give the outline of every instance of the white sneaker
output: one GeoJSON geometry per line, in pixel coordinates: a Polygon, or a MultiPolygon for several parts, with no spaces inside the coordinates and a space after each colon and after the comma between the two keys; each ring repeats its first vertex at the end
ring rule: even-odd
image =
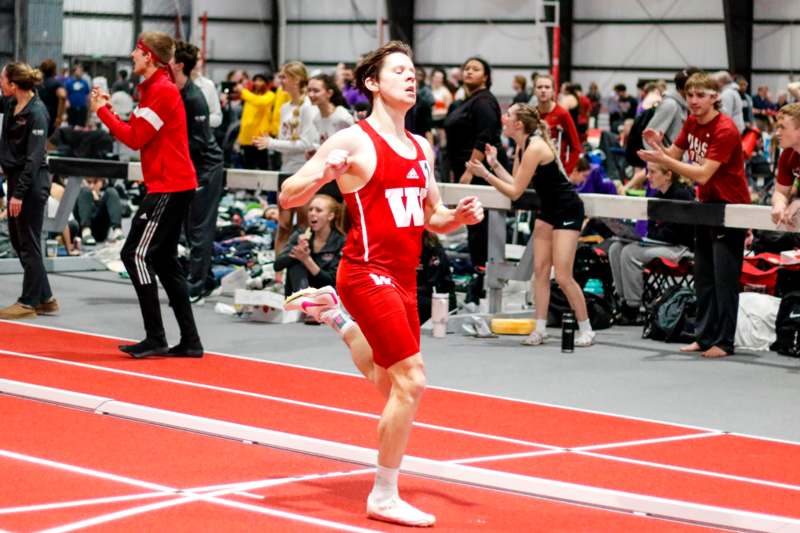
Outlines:
{"type": "Polygon", "coordinates": [[[574,343],[575,347],[588,347],[594,344],[595,335],[595,331],[587,331],[582,333],[578,333],[575,338],[574,343]]]}
{"type": "Polygon", "coordinates": [[[96,241],[91,232],[91,228],[86,227],[82,229],[81,237],[83,243],[87,245],[92,246],[96,245],[96,241]]]}
{"type": "Polygon", "coordinates": [[[376,501],[370,493],[367,502],[367,516],[372,519],[408,526],[419,527],[432,527],[435,523],[435,516],[423,512],[404,501],[397,496],[381,501],[376,501]]]}
{"type": "Polygon", "coordinates": [[[550,336],[546,333],[540,333],[534,330],[521,342],[522,345],[531,346],[537,346],[542,344],[548,340],[550,336]]]}
{"type": "Polygon", "coordinates": [[[125,239],[125,236],[121,228],[113,228],[111,231],[109,239],[111,241],[116,241],[125,239]]]}
{"type": "Polygon", "coordinates": [[[298,310],[320,321],[320,315],[325,311],[339,307],[339,299],[334,287],[327,286],[319,289],[310,287],[296,292],[291,295],[284,300],[284,309],[288,311],[298,310]]]}

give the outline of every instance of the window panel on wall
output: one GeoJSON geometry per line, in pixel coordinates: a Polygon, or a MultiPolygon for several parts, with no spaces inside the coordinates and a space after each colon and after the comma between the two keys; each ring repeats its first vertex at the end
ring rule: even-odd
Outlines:
{"type": "Polygon", "coordinates": [[[574,28],[573,53],[573,65],[623,66],[656,67],[678,67],[693,65],[703,68],[721,68],[727,65],[725,30],[723,24],[693,25],[665,25],[661,26],[632,24],[600,24],[596,25],[576,24],[574,28]]]}
{"type": "Polygon", "coordinates": [[[237,2],[213,0],[193,0],[193,15],[198,18],[205,12],[211,17],[241,18],[256,21],[272,18],[271,7],[272,3],[267,1],[261,1],[237,2]]]}
{"type": "Polygon", "coordinates": [[[65,17],[63,24],[63,55],[125,56],[131,53],[132,34],[133,30],[131,21],[125,20],[76,18],[65,17]]]}
{"type": "MultiPolygon", "coordinates": [[[[645,19],[652,18],[656,23],[658,19],[723,19],[723,7],[722,0],[620,0],[607,1],[586,0],[574,0],[574,16],[578,19],[645,19]]],[[[762,0],[768,3],[775,0],[762,0]]]]}
{"type": "MultiPolygon", "coordinates": [[[[375,20],[377,16],[377,6],[375,0],[290,0],[286,2],[287,19],[366,19],[375,20]]],[[[382,7],[382,15],[386,15],[385,7],[382,7]]]]}
{"type": "Polygon", "coordinates": [[[754,10],[756,22],[760,19],[786,19],[788,24],[794,19],[800,19],[800,2],[793,0],[754,0],[754,10]]]}
{"type": "Polygon", "coordinates": [[[231,25],[223,23],[210,23],[208,28],[207,41],[207,56],[211,59],[240,59],[244,61],[261,61],[270,58],[271,31],[269,26],[261,24],[237,24],[231,25]]]}
{"type": "Polygon", "coordinates": [[[480,20],[491,19],[532,19],[536,17],[537,0],[497,0],[490,2],[483,0],[442,1],[419,0],[415,4],[415,18],[420,19],[476,19],[480,20]]]}
{"type": "Polygon", "coordinates": [[[142,22],[142,31],[156,31],[168,33],[171,37],[175,35],[175,21],[144,20],[142,22]]]}
{"type": "Polygon", "coordinates": [[[796,50],[800,44],[800,27],[789,25],[773,25],[755,24],[753,30],[753,69],[791,69],[799,67],[800,53],[796,50]]]}
{"type": "Polygon", "coordinates": [[[347,24],[291,24],[287,26],[285,42],[285,56],[286,60],[298,59],[302,61],[333,62],[356,62],[359,56],[372,50],[377,47],[377,33],[374,25],[347,24]]]}
{"type": "Polygon", "coordinates": [[[415,60],[424,63],[460,64],[470,55],[481,55],[491,63],[531,65],[548,64],[548,47],[545,27],[532,25],[476,23],[478,24],[416,24],[414,33],[415,45],[415,60]]]}
{"type": "Polygon", "coordinates": [[[132,0],[116,0],[112,1],[104,0],[64,0],[63,5],[63,11],[69,11],[103,13],[133,14],[133,4],[132,0]]]}
{"type": "Polygon", "coordinates": [[[191,0],[142,0],[142,13],[145,15],[162,15],[175,16],[178,12],[182,15],[188,15],[191,7],[191,0]]]}

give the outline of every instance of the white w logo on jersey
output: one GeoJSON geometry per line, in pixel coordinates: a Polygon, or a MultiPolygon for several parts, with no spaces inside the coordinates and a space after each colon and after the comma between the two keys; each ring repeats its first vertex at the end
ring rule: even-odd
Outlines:
{"type": "Polygon", "coordinates": [[[375,274],[370,272],[369,275],[377,286],[386,285],[392,285],[392,281],[390,277],[375,274]]]}
{"type": "Polygon", "coordinates": [[[398,188],[386,189],[385,193],[397,227],[408,227],[413,223],[414,226],[420,226],[424,225],[424,212],[422,206],[422,202],[427,193],[426,189],[415,188],[398,188]],[[404,203],[403,197],[407,198],[404,203]]]}

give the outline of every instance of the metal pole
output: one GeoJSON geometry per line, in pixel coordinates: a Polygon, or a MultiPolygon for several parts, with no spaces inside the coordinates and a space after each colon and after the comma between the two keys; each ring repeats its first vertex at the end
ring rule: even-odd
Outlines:
{"type": "Polygon", "coordinates": [[[203,60],[202,69],[202,74],[206,76],[207,70],[207,36],[208,16],[207,11],[204,11],[201,20],[201,51],[203,60]]]}

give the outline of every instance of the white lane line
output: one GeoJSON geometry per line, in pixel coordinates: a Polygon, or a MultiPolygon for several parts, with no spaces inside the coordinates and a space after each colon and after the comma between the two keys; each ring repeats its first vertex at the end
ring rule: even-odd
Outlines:
{"type": "Polygon", "coordinates": [[[700,475],[737,481],[753,484],[796,491],[800,491],[800,485],[796,485],[757,479],[729,474],[714,472],[692,468],[622,457],[591,452],[573,451],[578,455],[582,455],[600,459],[663,469],[680,472],[700,475]]]}
{"type": "Polygon", "coordinates": [[[97,505],[144,499],[175,496],[175,492],[150,492],[123,496],[108,497],[70,501],[44,504],[36,504],[23,506],[4,508],[0,509],[0,515],[34,512],[77,507],[97,505]]]}
{"type": "MultiPolygon", "coordinates": [[[[635,416],[618,414],[597,410],[508,397],[500,395],[465,390],[442,386],[428,385],[427,389],[436,390],[504,401],[518,404],[545,407],[561,410],[600,415],[610,417],[695,430],[706,432],[722,432],[749,438],[800,446],[800,442],[760,436],[737,432],[729,432],[715,428],[680,423],[635,416]]],[[[350,377],[361,380],[364,378],[355,372],[347,372],[316,368],[312,367],[284,362],[261,359],[254,356],[245,356],[220,352],[209,352],[210,355],[242,360],[255,363],[293,368],[314,372],[350,377]]],[[[59,327],[5,320],[0,320],[0,324],[5,323],[12,325],[43,329],[92,336],[119,341],[138,341],[138,339],[127,339],[109,335],[59,327]]]]}
{"type": "MultiPolygon", "coordinates": [[[[192,502],[207,502],[256,512],[343,531],[368,532],[374,531],[335,522],[277,510],[226,500],[222,497],[242,491],[253,490],[287,483],[288,478],[271,479],[240,483],[206,494],[180,490],[176,488],[69,464],[5,450],[0,450],[0,456],[40,465],[49,466],[58,469],[135,486],[150,488],[162,492],[164,496],[173,496],[172,500],[150,504],[108,514],[46,530],[49,533],[62,533],[142,513],[192,502]]],[[[321,474],[311,474],[307,476],[298,476],[291,478],[293,482],[304,481],[304,478],[318,479],[321,474]]],[[[352,474],[349,472],[327,473],[327,477],[339,477],[352,474]]],[[[367,471],[373,469],[361,469],[367,471]]]]}
{"type": "MultiPolygon", "coordinates": [[[[620,442],[597,445],[590,445],[574,448],[557,448],[527,452],[519,452],[511,454],[468,458],[459,460],[439,461],[441,463],[460,464],[465,465],[493,461],[529,458],[568,452],[591,451],[669,442],[723,436],[724,433],[710,432],[703,434],[695,434],[638,440],[625,442],[620,442]]],[[[191,431],[195,426],[187,425],[186,418],[193,420],[198,417],[191,415],[185,415],[168,411],[162,413],[180,415],[180,419],[171,420],[167,425],[191,431]]],[[[749,481],[754,484],[773,483],[766,480],[752,479],[749,481]]],[[[716,477],[727,475],[716,472],[705,472],[708,477],[716,477]]],[[[134,419],[152,423],[154,419],[133,416],[134,419]]],[[[109,413],[113,416],[120,415],[119,410],[109,413]]],[[[252,426],[240,426],[255,430],[259,429],[252,426]]],[[[696,473],[702,474],[703,471],[697,470],[696,473]]],[[[740,478],[742,482],[748,478],[740,478]]],[[[655,467],[657,463],[649,465],[655,467]]],[[[135,407],[137,404],[129,404],[135,407]]],[[[60,391],[62,389],[52,389],[60,391]]],[[[279,431],[283,435],[288,435],[279,431]]]]}
{"type": "Polygon", "coordinates": [[[444,461],[445,462],[457,464],[471,464],[492,461],[497,461],[536,457],[582,451],[588,451],[608,449],[623,447],[644,445],[712,437],[724,435],[724,433],[713,432],[705,433],[632,441],[598,445],[589,445],[580,447],[568,448],[560,448],[552,450],[529,452],[522,452],[490,456],[476,457],[444,461]]]}
{"type": "MultiPolygon", "coordinates": [[[[151,492],[121,496],[108,497],[21,506],[16,507],[0,508],[0,515],[23,513],[68,508],[96,505],[160,497],[177,496],[185,493],[198,494],[226,489],[236,489],[242,486],[251,486],[255,484],[261,487],[271,487],[293,483],[299,481],[307,481],[338,477],[352,476],[375,472],[375,468],[366,468],[344,472],[336,472],[281,478],[271,478],[189,488],[166,492],[151,492]]],[[[239,491],[230,495],[247,497],[260,500],[267,499],[263,496],[239,491]]]]}
{"type": "MultiPolygon", "coordinates": [[[[15,357],[43,361],[56,364],[61,364],[155,381],[175,384],[276,402],[285,404],[371,419],[376,421],[380,419],[380,415],[318,404],[235,389],[142,373],[90,364],[64,360],[43,356],[0,349],[0,353],[15,357]]],[[[553,449],[558,447],[509,437],[505,437],[426,423],[414,422],[414,426],[428,429],[507,443],[553,449]]]]}
{"type": "Polygon", "coordinates": [[[108,480],[161,492],[170,493],[175,493],[179,489],[147,481],[101,471],[89,468],[71,465],[7,450],[0,449],[0,456],[49,467],[108,480]]]}

